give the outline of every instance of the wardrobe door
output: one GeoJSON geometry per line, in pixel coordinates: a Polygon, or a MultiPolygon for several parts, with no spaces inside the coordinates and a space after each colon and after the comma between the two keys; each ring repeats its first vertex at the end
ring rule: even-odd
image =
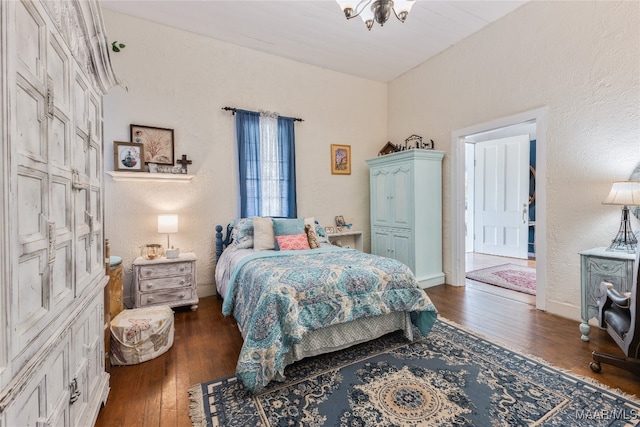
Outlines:
{"type": "Polygon", "coordinates": [[[16,36],[14,48],[16,52],[15,73],[10,76],[10,96],[15,102],[15,113],[12,123],[13,128],[11,145],[15,160],[10,164],[11,174],[17,178],[11,183],[13,192],[17,197],[17,203],[11,207],[10,226],[13,230],[11,239],[18,244],[12,259],[13,277],[10,282],[11,289],[12,359],[20,355],[22,359],[16,363],[20,367],[34,350],[24,351],[50,320],[52,268],[56,258],[56,226],[50,210],[51,182],[49,162],[47,103],[47,78],[45,70],[47,45],[47,32],[44,19],[31,3],[14,2],[16,36]]]}

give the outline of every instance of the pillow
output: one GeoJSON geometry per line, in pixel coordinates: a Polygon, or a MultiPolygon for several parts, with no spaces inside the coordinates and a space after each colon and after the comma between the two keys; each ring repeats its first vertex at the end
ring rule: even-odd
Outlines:
{"type": "Polygon", "coordinates": [[[304,229],[304,218],[294,219],[277,219],[272,219],[275,239],[275,249],[279,250],[277,238],[279,236],[295,235],[304,234],[306,235],[304,229]]]}
{"type": "Polygon", "coordinates": [[[319,243],[330,243],[330,242],[323,227],[316,221],[315,224],[315,231],[318,238],[319,243]]]}
{"type": "Polygon", "coordinates": [[[307,235],[308,244],[310,249],[315,249],[319,247],[319,244],[318,237],[315,231],[315,227],[310,224],[305,224],[305,231],[307,235]]]}
{"type": "Polygon", "coordinates": [[[232,233],[233,243],[239,248],[252,248],[254,243],[254,229],[253,220],[250,218],[242,218],[237,221],[234,226],[232,233]]]}
{"type": "Polygon", "coordinates": [[[276,236],[275,238],[278,244],[279,250],[301,250],[310,249],[306,233],[295,235],[288,235],[276,236]]]}
{"type": "Polygon", "coordinates": [[[253,217],[254,229],[254,244],[253,246],[255,251],[270,250],[275,249],[275,239],[272,219],[263,217],[253,217]]]}

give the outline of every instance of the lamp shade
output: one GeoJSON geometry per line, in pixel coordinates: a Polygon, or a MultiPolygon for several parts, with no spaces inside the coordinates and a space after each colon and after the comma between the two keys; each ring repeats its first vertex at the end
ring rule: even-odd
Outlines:
{"type": "Polygon", "coordinates": [[[640,182],[625,181],[623,182],[614,182],[610,191],[606,199],[601,203],[606,204],[617,205],[636,206],[640,205],[640,182]]]}
{"type": "Polygon", "coordinates": [[[158,216],[158,233],[165,233],[167,234],[172,233],[178,233],[178,214],[162,214],[158,216]]]}

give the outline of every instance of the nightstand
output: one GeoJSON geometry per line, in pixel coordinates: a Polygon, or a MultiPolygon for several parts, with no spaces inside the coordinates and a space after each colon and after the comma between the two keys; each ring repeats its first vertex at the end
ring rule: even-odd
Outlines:
{"type": "Polygon", "coordinates": [[[198,306],[196,275],[196,253],[183,253],[176,259],[161,258],[150,260],[138,256],[133,262],[133,283],[135,295],[135,308],[160,305],[166,305],[171,307],[191,305],[191,310],[195,311],[198,306]]]}
{"type": "Polygon", "coordinates": [[[604,281],[612,283],[615,289],[622,293],[631,291],[633,277],[633,268],[636,254],[610,251],[603,247],[580,252],[581,264],[581,313],[582,321],[580,325],[581,339],[585,341],[589,341],[590,326],[588,321],[598,315],[598,299],[602,297],[600,293],[600,283],[604,281]]]}

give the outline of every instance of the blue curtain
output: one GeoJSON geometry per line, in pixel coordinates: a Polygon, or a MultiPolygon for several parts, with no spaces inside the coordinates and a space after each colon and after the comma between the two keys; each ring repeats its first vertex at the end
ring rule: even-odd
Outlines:
{"type": "Polygon", "coordinates": [[[241,217],[245,218],[260,215],[260,165],[259,161],[260,157],[260,128],[259,123],[260,117],[259,113],[242,110],[236,110],[236,130],[239,158],[240,196],[241,217]]]}
{"type": "Polygon", "coordinates": [[[273,212],[262,212],[260,201],[262,196],[261,192],[260,135],[260,113],[236,109],[236,129],[239,159],[240,199],[241,217],[264,216],[276,216],[293,218],[297,217],[296,185],[295,172],[295,150],[294,119],[285,117],[278,117],[278,172],[280,185],[278,209],[273,212]]]}
{"type": "Polygon", "coordinates": [[[296,184],[295,163],[295,147],[294,124],[294,119],[286,117],[278,117],[278,127],[279,157],[281,184],[281,206],[285,209],[282,213],[284,217],[297,218],[296,184]]]}

